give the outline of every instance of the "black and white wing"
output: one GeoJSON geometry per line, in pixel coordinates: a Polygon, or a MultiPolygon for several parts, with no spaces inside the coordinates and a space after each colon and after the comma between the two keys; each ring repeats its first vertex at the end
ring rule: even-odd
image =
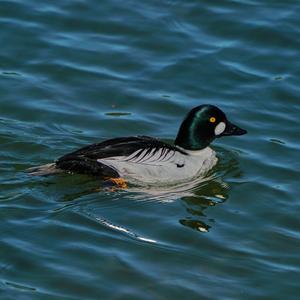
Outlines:
{"type": "Polygon", "coordinates": [[[103,142],[87,146],[63,156],[56,161],[56,167],[63,170],[76,173],[82,173],[95,175],[115,177],[119,176],[118,171],[114,168],[108,166],[102,161],[109,160],[120,160],[138,164],[158,165],[171,159],[176,153],[181,152],[184,156],[185,152],[176,147],[150,137],[144,136],[138,136],[134,137],[126,137],[107,140],[103,142]]]}

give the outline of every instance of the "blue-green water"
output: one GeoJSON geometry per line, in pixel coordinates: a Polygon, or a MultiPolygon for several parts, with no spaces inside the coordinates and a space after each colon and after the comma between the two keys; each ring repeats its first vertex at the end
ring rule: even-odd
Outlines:
{"type": "Polygon", "coordinates": [[[273,299],[300,299],[300,258],[299,181],[300,71],[300,2],[295,0],[283,1],[273,0],[133,1],[106,1],[86,0],[66,1],[9,0],[0,2],[0,158],[1,162],[0,193],[1,242],[0,247],[0,299],[273,299]],[[76,148],[111,137],[140,134],[155,136],[168,141],[173,140],[182,119],[188,110],[202,102],[220,106],[232,121],[247,129],[248,135],[217,140],[213,145],[221,160],[210,175],[214,177],[192,189],[184,188],[179,191],[161,195],[155,190],[144,192],[131,188],[126,191],[112,192],[99,190],[100,182],[85,176],[30,177],[23,172],[26,168],[48,162],[76,148]]]}

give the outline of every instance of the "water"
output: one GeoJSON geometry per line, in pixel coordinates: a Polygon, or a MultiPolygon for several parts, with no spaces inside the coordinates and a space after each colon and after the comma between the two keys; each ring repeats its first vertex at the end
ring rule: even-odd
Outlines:
{"type": "Polygon", "coordinates": [[[299,196],[299,135],[300,5],[299,1],[256,0],[128,1],[65,1],[0,1],[0,109],[1,176],[0,205],[1,233],[0,256],[0,299],[299,299],[300,245],[299,196]],[[81,146],[111,137],[140,134],[155,136],[168,141],[173,141],[183,116],[190,108],[203,103],[211,103],[220,106],[232,121],[248,130],[248,135],[219,139],[213,145],[221,160],[206,180],[192,188],[181,186],[175,191],[166,192],[156,189],[140,191],[135,188],[113,193],[99,190],[100,182],[85,176],[58,176],[50,178],[32,178],[23,173],[26,168],[49,162],[62,155],[81,146]]]}

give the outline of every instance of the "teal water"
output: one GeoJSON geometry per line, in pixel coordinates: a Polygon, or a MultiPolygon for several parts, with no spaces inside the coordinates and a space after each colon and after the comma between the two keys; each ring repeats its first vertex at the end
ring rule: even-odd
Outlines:
{"type": "Polygon", "coordinates": [[[300,69],[300,1],[255,0],[127,1],[113,0],[109,1],[83,0],[69,1],[0,0],[0,138],[1,148],[0,207],[1,233],[0,256],[0,299],[257,299],[299,299],[300,257],[299,183],[300,69]],[[189,109],[204,102],[220,106],[232,121],[249,130],[246,136],[218,139],[213,145],[220,159],[207,181],[191,188],[184,186],[176,191],[130,189],[113,193],[99,189],[100,181],[83,176],[30,177],[23,172],[26,168],[46,163],[76,148],[111,137],[141,134],[155,136],[167,141],[173,141],[182,118],[189,109]]]}

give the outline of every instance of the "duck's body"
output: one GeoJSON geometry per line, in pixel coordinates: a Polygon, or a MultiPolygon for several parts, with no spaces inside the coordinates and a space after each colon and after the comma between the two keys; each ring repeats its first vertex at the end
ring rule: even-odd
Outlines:
{"type": "Polygon", "coordinates": [[[149,137],[136,137],[137,141],[137,149],[129,155],[122,155],[97,159],[97,162],[114,169],[119,175],[121,177],[131,181],[160,184],[158,183],[173,183],[188,179],[204,173],[210,169],[217,161],[215,153],[211,148],[207,147],[205,149],[196,151],[184,150],[176,146],[172,146],[149,137]],[[145,142],[145,148],[140,146],[141,141],[145,142]]]}
{"type": "Polygon", "coordinates": [[[196,176],[203,175],[215,165],[217,161],[215,153],[209,146],[210,142],[216,137],[224,135],[240,135],[247,132],[241,129],[227,121],[225,114],[219,109],[214,106],[208,105],[204,105],[194,108],[187,116],[180,128],[174,145],[168,144],[152,137],[143,136],[116,138],[99,143],[87,146],[71,153],[65,155],[60,158],[54,163],[30,169],[31,174],[36,175],[46,175],[61,172],[88,174],[104,178],[124,178],[125,180],[143,182],[148,184],[157,183],[165,184],[183,181],[196,176]]]}

